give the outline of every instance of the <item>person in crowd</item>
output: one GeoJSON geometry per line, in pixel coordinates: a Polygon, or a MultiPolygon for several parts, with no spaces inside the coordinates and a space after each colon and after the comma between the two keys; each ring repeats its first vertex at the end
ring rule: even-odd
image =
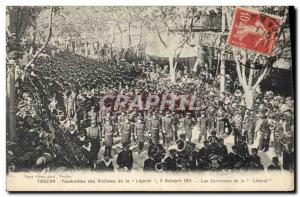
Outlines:
{"type": "Polygon", "coordinates": [[[260,132],[259,145],[259,149],[260,151],[264,151],[265,152],[269,150],[270,141],[270,137],[271,133],[268,121],[267,122],[267,118],[264,114],[262,117],[262,122],[261,124],[258,132],[260,132]]]}
{"type": "Polygon", "coordinates": [[[102,133],[104,136],[105,146],[105,150],[104,154],[106,157],[106,155],[110,158],[112,158],[111,151],[112,153],[113,137],[113,131],[114,133],[113,126],[112,126],[110,121],[111,120],[107,119],[105,124],[104,125],[102,129],[102,133]]]}
{"type": "Polygon", "coordinates": [[[86,136],[86,132],[84,130],[80,130],[82,131],[79,131],[78,135],[75,140],[75,144],[76,143],[78,147],[82,147],[84,144],[87,138],[86,136]]]}
{"type": "Polygon", "coordinates": [[[152,118],[151,121],[151,127],[150,125],[151,131],[151,138],[152,142],[157,141],[161,140],[160,139],[160,135],[159,135],[161,130],[161,126],[160,121],[156,113],[157,112],[153,112],[152,118]]]}
{"type": "Polygon", "coordinates": [[[94,167],[94,163],[95,161],[93,157],[92,148],[91,150],[92,145],[90,140],[87,139],[87,141],[86,139],[84,145],[80,147],[81,152],[83,153],[84,157],[87,161],[86,166],[84,167],[92,168],[94,167]]]}
{"type": "Polygon", "coordinates": [[[192,116],[191,118],[191,114],[192,113],[188,112],[187,111],[186,116],[183,121],[183,125],[186,136],[189,142],[191,142],[192,137],[193,121],[192,116]]]}
{"type": "Polygon", "coordinates": [[[170,111],[168,111],[162,121],[162,128],[163,132],[165,135],[166,146],[167,148],[170,144],[170,143],[175,141],[174,127],[173,122],[173,121],[170,115],[170,111]]]}
{"type": "Polygon", "coordinates": [[[131,142],[131,133],[132,133],[131,129],[131,125],[129,121],[129,117],[127,116],[125,116],[124,122],[122,122],[120,130],[121,138],[121,143],[124,144],[130,144],[131,142]]]}
{"type": "Polygon", "coordinates": [[[176,149],[170,149],[169,152],[170,154],[164,161],[166,164],[167,171],[174,171],[178,170],[177,161],[177,153],[176,149]]]}
{"type": "Polygon", "coordinates": [[[117,160],[118,169],[122,171],[131,171],[133,164],[133,154],[131,150],[129,148],[129,143],[125,143],[121,146],[123,146],[123,150],[122,151],[118,153],[117,160]]]}
{"type": "Polygon", "coordinates": [[[111,158],[110,159],[109,155],[104,155],[104,159],[102,160],[98,163],[96,163],[95,168],[96,171],[107,172],[113,172],[114,170],[113,162],[111,158]]]}
{"type": "Polygon", "coordinates": [[[142,120],[139,116],[137,119],[137,122],[135,124],[135,130],[134,134],[135,133],[138,145],[138,154],[141,154],[144,148],[145,138],[145,126],[143,122],[142,124],[142,120]]]}
{"type": "Polygon", "coordinates": [[[78,133],[75,127],[76,127],[75,124],[71,124],[66,134],[67,134],[67,138],[72,142],[74,142],[76,139],[78,135],[78,133]]]}
{"type": "Polygon", "coordinates": [[[272,164],[268,166],[268,168],[266,169],[271,170],[281,170],[281,167],[279,165],[279,158],[276,156],[272,158],[272,164]]]}
{"type": "Polygon", "coordinates": [[[86,129],[86,135],[91,144],[91,158],[94,162],[95,161],[98,159],[98,154],[101,147],[101,144],[100,144],[102,140],[102,133],[99,127],[100,126],[97,126],[96,120],[92,120],[91,122],[91,126],[86,129]]]}
{"type": "Polygon", "coordinates": [[[205,112],[203,109],[200,114],[200,117],[197,118],[197,122],[199,133],[198,142],[200,143],[203,136],[204,140],[207,140],[208,133],[207,132],[208,128],[207,130],[207,120],[205,116],[205,112]]]}
{"type": "Polygon", "coordinates": [[[199,162],[198,167],[200,170],[204,170],[208,168],[208,158],[210,154],[209,146],[209,142],[205,140],[203,143],[204,145],[199,151],[199,162]]]}

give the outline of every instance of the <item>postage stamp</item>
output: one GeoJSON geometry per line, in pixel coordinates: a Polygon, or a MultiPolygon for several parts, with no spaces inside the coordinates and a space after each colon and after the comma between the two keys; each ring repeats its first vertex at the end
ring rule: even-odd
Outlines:
{"type": "Polygon", "coordinates": [[[281,23],[281,19],[277,18],[261,13],[253,11],[240,8],[237,8],[232,25],[230,34],[228,38],[228,43],[233,46],[240,48],[246,49],[267,55],[271,56],[276,43],[277,33],[281,23]]]}

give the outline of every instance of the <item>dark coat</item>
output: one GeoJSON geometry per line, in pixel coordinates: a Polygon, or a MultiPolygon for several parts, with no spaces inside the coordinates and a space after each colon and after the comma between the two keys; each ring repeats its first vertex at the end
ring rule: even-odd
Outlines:
{"type": "Polygon", "coordinates": [[[278,164],[277,166],[273,164],[270,165],[270,167],[269,165],[267,169],[270,170],[281,170],[281,168],[278,164]]]}
{"type": "Polygon", "coordinates": [[[168,171],[176,171],[178,169],[176,159],[176,157],[171,158],[170,156],[165,159],[166,166],[168,171]]]}
{"type": "Polygon", "coordinates": [[[96,170],[103,171],[114,171],[114,170],[113,162],[110,160],[107,166],[107,163],[106,164],[104,160],[100,161],[97,165],[96,163],[96,170]]]}
{"type": "Polygon", "coordinates": [[[123,168],[126,167],[130,170],[131,170],[133,163],[133,155],[131,150],[125,151],[124,150],[120,152],[117,157],[117,163],[119,167],[119,168],[123,168]]]}
{"type": "Polygon", "coordinates": [[[146,171],[155,171],[155,166],[157,162],[154,160],[150,158],[149,158],[144,161],[144,165],[143,170],[146,171]]]}

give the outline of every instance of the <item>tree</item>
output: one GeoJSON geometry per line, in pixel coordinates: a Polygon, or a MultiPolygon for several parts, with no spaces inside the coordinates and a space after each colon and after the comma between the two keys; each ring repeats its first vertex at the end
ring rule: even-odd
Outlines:
{"type": "Polygon", "coordinates": [[[244,94],[245,102],[247,109],[251,110],[253,106],[257,88],[261,82],[268,73],[269,70],[275,62],[279,59],[285,54],[290,51],[290,39],[286,39],[286,37],[284,29],[289,26],[288,21],[288,8],[284,7],[279,12],[277,7],[266,8],[262,7],[260,11],[270,13],[274,13],[275,9],[277,14],[283,16],[282,20],[282,24],[278,32],[277,39],[277,44],[272,56],[270,57],[264,56],[257,53],[249,52],[244,50],[236,49],[232,49],[236,67],[236,71],[238,76],[239,83],[241,84],[244,94]]]}
{"type": "Polygon", "coordinates": [[[46,40],[44,44],[37,50],[32,59],[28,62],[24,68],[25,71],[38,57],[42,52],[48,45],[49,42],[52,35],[52,29],[53,7],[50,7],[49,14],[50,15],[49,20],[48,31],[48,35],[46,40]]]}
{"type": "Polygon", "coordinates": [[[153,7],[151,13],[149,22],[152,27],[156,32],[159,40],[167,52],[168,53],[169,67],[169,71],[171,81],[175,83],[176,77],[176,71],[177,63],[176,59],[179,58],[183,50],[186,45],[190,44],[193,37],[193,27],[196,22],[204,15],[210,10],[208,8],[198,7],[184,7],[166,6],[164,7],[153,7]]]}

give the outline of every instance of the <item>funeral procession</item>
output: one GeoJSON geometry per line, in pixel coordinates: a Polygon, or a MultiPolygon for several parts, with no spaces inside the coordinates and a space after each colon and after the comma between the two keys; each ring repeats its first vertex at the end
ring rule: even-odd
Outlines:
{"type": "Polygon", "coordinates": [[[276,6],[233,7],[227,6],[204,7],[197,6],[6,6],[6,173],[25,172],[87,171],[96,172],[146,172],[183,173],[214,172],[223,173],[256,171],[270,173],[277,171],[294,173],[295,155],[294,65],[292,54],[293,43],[290,7],[276,6]]]}

